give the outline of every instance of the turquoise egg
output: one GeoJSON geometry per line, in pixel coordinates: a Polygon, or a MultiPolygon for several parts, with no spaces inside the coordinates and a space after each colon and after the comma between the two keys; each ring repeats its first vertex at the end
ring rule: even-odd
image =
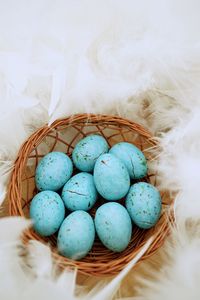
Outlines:
{"type": "Polygon", "coordinates": [[[158,220],[161,214],[162,205],[161,202],[161,197],[159,191],[152,185],[148,183],[144,182],[140,182],[133,185],[132,185],[126,198],[126,207],[133,221],[137,226],[141,228],[146,229],[150,228],[154,226],[158,220]]]}
{"type": "Polygon", "coordinates": [[[64,204],[61,198],[56,192],[50,191],[43,191],[39,193],[32,199],[30,207],[30,217],[33,221],[33,225],[36,232],[43,236],[49,236],[55,233],[59,228],[64,219],[65,213],[65,209],[64,204]]]}
{"type": "Polygon", "coordinates": [[[115,252],[120,252],[124,250],[128,245],[131,239],[132,231],[132,224],[131,219],[126,209],[121,205],[115,202],[111,202],[102,205],[97,209],[95,217],[95,223],[96,231],[100,240],[104,245],[106,247],[111,250],[115,252]]]}
{"type": "Polygon", "coordinates": [[[114,155],[122,161],[126,166],[128,170],[129,174],[132,179],[139,179],[145,177],[147,174],[147,162],[145,157],[141,150],[137,148],[137,147],[130,143],[125,142],[121,142],[116,144],[110,149],[109,153],[113,154],[114,155]]]}
{"type": "Polygon", "coordinates": [[[68,209],[72,211],[77,210],[82,210],[87,211],[92,208],[95,203],[97,199],[97,191],[94,182],[93,176],[90,174],[85,172],[81,172],[71,178],[70,179],[64,186],[62,192],[62,198],[67,208],[68,209]]]}
{"type": "Polygon", "coordinates": [[[94,180],[97,190],[102,197],[108,200],[118,200],[124,197],[127,193],[129,189],[130,185],[130,177],[127,169],[123,162],[115,156],[111,154],[102,154],[98,159],[95,165],[94,172],[94,180]]]}
{"type": "Polygon", "coordinates": [[[60,189],[68,180],[71,176],[73,171],[73,167],[71,159],[65,154],[62,152],[50,152],[41,159],[36,169],[35,180],[37,188],[41,191],[44,190],[49,190],[56,191],[60,189]]]}
{"type": "Polygon", "coordinates": [[[95,229],[93,220],[91,216],[87,212],[79,210],[80,211],[75,211],[66,217],[62,224],[58,233],[58,237],[57,242],[58,249],[61,254],[71,259],[75,260],[79,260],[87,255],[91,249],[93,245],[95,237],[95,229]]]}
{"type": "Polygon", "coordinates": [[[100,155],[105,153],[108,152],[108,146],[107,142],[102,136],[98,135],[89,135],[78,142],[75,147],[72,153],[72,157],[74,164],[76,167],[78,169],[85,172],[92,172],[94,168],[95,163],[97,159],[100,155]]]}

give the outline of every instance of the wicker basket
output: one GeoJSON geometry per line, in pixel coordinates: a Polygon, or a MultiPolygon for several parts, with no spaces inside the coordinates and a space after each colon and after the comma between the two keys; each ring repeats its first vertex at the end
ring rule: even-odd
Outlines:
{"type": "MultiPolygon", "coordinates": [[[[16,159],[8,190],[9,208],[10,215],[15,216],[22,216],[29,217],[29,209],[30,201],[37,192],[34,180],[36,166],[41,158],[50,151],[62,151],[71,156],[72,151],[77,141],[89,134],[94,133],[98,133],[105,137],[110,147],[117,142],[124,141],[133,143],[143,151],[148,161],[153,159],[151,151],[148,150],[157,145],[151,134],[143,127],[131,121],[115,116],[105,115],[79,114],[70,117],[55,121],[51,126],[45,126],[33,133],[29,138],[22,146],[16,159]]],[[[146,253],[142,258],[142,260],[153,254],[162,244],[169,231],[169,227],[170,221],[169,214],[172,201],[167,192],[161,191],[163,211],[160,219],[154,228],[147,230],[142,230],[135,226],[133,228],[132,239],[127,249],[120,253],[114,253],[104,247],[98,239],[96,239],[93,248],[85,258],[80,261],[74,261],[66,258],[58,254],[56,247],[56,235],[47,238],[43,238],[35,233],[33,229],[29,229],[24,233],[23,238],[24,242],[34,239],[50,245],[52,250],[52,254],[55,259],[57,264],[62,268],[71,267],[77,267],[80,272],[88,275],[103,276],[108,276],[116,274],[123,269],[125,265],[135,257],[149,237],[153,236],[154,240],[146,253]]],[[[156,186],[156,174],[151,174],[151,168],[147,176],[144,181],[149,182],[156,186]]],[[[93,216],[95,208],[90,211],[93,216]]],[[[101,204],[97,200],[97,207],[101,204]]]]}

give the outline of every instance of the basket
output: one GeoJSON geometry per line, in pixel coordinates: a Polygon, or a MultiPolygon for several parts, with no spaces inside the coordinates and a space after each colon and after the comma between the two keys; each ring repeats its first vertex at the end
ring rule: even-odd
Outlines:
{"type": "MultiPolygon", "coordinates": [[[[148,131],[140,125],[128,120],[117,116],[105,115],[83,114],[78,114],[63,119],[57,120],[50,126],[46,125],[35,132],[28,139],[22,146],[18,154],[11,177],[8,190],[9,208],[9,214],[12,216],[23,216],[29,218],[29,206],[32,198],[37,192],[34,180],[36,166],[41,158],[50,151],[62,151],[66,153],[70,156],[75,145],[80,139],[90,134],[99,134],[105,137],[110,147],[117,142],[124,141],[132,143],[138,147],[143,151],[150,166],[150,161],[155,160],[150,150],[157,145],[156,141],[148,131]]],[[[128,247],[122,253],[115,253],[105,248],[100,241],[96,238],[93,248],[85,258],[79,261],[74,261],[62,256],[57,252],[56,243],[56,234],[50,237],[46,238],[41,237],[31,228],[25,231],[23,235],[23,240],[26,244],[29,240],[37,240],[49,245],[52,250],[52,255],[55,260],[57,265],[62,268],[76,267],[80,273],[95,276],[110,276],[119,273],[124,267],[128,263],[137,255],[141,248],[150,237],[154,237],[151,245],[143,256],[141,260],[145,259],[151,255],[162,245],[165,238],[169,232],[170,222],[169,214],[172,203],[172,200],[166,191],[160,191],[162,199],[162,214],[156,226],[148,230],[143,230],[133,225],[133,232],[131,241],[128,247]]],[[[152,174],[150,167],[147,177],[142,180],[157,185],[157,174],[152,174]]],[[[90,211],[93,216],[95,208],[90,211]]],[[[98,200],[96,205],[99,206],[98,200]]]]}

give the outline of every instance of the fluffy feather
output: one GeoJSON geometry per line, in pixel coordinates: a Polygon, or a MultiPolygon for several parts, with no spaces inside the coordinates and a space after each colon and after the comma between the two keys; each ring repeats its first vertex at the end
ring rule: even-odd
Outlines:
{"type": "Polygon", "coordinates": [[[87,297],[92,296],[92,300],[102,300],[100,299],[108,300],[114,296],[119,288],[120,284],[123,279],[130,271],[138,261],[144,254],[147,250],[153,241],[153,237],[151,237],[141,249],[139,253],[136,256],[121,272],[108,284],[99,292],[95,291],[96,294],[94,296],[94,291],[91,291],[89,295],[87,297]]]}
{"type": "Polygon", "coordinates": [[[23,250],[21,242],[19,241],[19,237],[24,229],[31,223],[21,218],[5,218],[0,221],[0,238],[1,242],[0,247],[0,260],[1,266],[0,279],[1,283],[0,294],[1,299],[35,299],[36,296],[39,299],[43,299],[44,297],[48,297],[48,299],[55,299],[59,297],[64,299],[67,294],[67,299],[75,299],[73,295],[74,291],[75,283],[74,279],[75,273],[70,272],[66,272],[55,281],[52,274],[53,268],[49,248],[33,241],[30,247],[32,257],[27,260],[25,265],[23,250]],[[32,269],[31,271],[27,268],[32,264],[32,269]]]}
{"type": "Polygon", "coordinates": [[[153,299],[156,300],[161,299],[166,300],[173,299],[192,299],[196,300],[199,299],[199,284],[200,280],[199,263],[200,259],[199,248],[200,244],[199,227],[199,223],[189,223],[186,225],[184,224],[181,228],[173,230],[173,238],[169,242],[165,244],[165,248],[157,258],[162,264],[154,259],[146,265],[145,272],[143,269],[143,277],[137,277],[135,284],[136,284],[135,297],[124,298],[122,299],[137,300],[149,300],[153,299]]]}
{"type": "Polygon", "coordinates": [[[160,161],[159,168],[161,176],[161,182],[162,186],[172,191],[179,191],[176,200],[175,206],[176,216],[181,222],[190,217],[199,219],[200,211],[200,204],[199,197],[197,197],[199,188],[200,176],[199,172],[200,160],[200,143],[199,138],[200,134],[199,123],[199,115],[200,111],[196,109],[195,112],[189,113],[185,119],[181,120],[177,126],[163,136],[160,140],[160,144],[162,148],[162,152],[160,156],[160,161]]]}
{"type": "MultiPolygon", "coordinates": [[[[1,242],[0,247],[0,257],[1,269],[0,278],[2,285],[0,292],[1,299],[27,299],[42,299],[45,297],[49,299],[56,299],[59,297],[62,299],[77,299],[76,293],[76,270],[67,270],[63,273],[59,274],[56,264],[52,261],[50,249],[37,241],[32,241],[26,250],[27,252],[26,256],[23,255],[21,242],[19,241],[19,237],[24,229],[31,223],[21,218],[5,218],[0,221],[0,238],[1,242]],[[13,228],[11,234],[10,231],[11,227],[13,228]]],[[[124,277],[147,250],[153,239],[150,239],[143,247],[139,253],[119,275],[110,281],[109,285],[105,285],[105,281],[100,282],[88,293],[85,292],[79,299],[97,300],[102,299],[109,299],[116,293],[121,281],[124,277]]]]}

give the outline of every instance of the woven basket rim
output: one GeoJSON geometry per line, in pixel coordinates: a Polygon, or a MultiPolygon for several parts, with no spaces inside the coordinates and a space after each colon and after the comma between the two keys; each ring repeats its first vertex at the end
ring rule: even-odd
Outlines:
{"type": "MultiPolygon", "coordinates": [[[[110,126],[119,126],[119,128],[123,128],[127,127],[130,131],[134,130],[143,137],[148,140],[152,147],[159,146],[156,140],[148,130],[141,125],[132,121],[123,118],[118,116],[95,114],[85,114],[78,114],[72,115],[66,118],[59,119],[55,121],[50,125],[46,124],[33,133],[22,145],[15,161],[8,188],[9,212],[10,216],[25,216],[23,209],[21,200],[22,188],[21,180],[23,173],[23,171],[26,166],[29,156],[34,148],[37,153],[37,147],[52,130],[62,130],[75,125],[73,124],[83,124],[83,126],[87,126],[87,124],[92,124],[98,127],[99,124],[107,124],[110,126]]],[[[56,249],[52,249],[52,255],[58,265],[62,268],[72,268],[77,267],[80,272],[81,273],[93,276],[101,276],[101,277],[114,275],[121,271],[125,265],[135,257],[139,252],[144,244],[142,241],[134,252],[133,251],[126,256],[123,255],[117,259],[111,259],[108,263],[103,262],[93,263],[92,260],[88,262],[68,260],[57,253],[56,249]]],[[[168,213],[163,213],[161,225],[155,230],[153,236],[153,242],[143,256],[140,261],[144,260],[155,252],[163,243],[170,230],[171,224],[173,224],[172,208],[172,204],[169,204],[169,208],[168,213]]],[[[46,243],[44,239],[39,238],[36,234],[31,231],[31,229],[27,229],[23,236],[23,240],[26,244],[31,239],[37,239],[42,242],[46,243]]],[[[99,128],[101,134],[103,133],[99,128]]]]}

